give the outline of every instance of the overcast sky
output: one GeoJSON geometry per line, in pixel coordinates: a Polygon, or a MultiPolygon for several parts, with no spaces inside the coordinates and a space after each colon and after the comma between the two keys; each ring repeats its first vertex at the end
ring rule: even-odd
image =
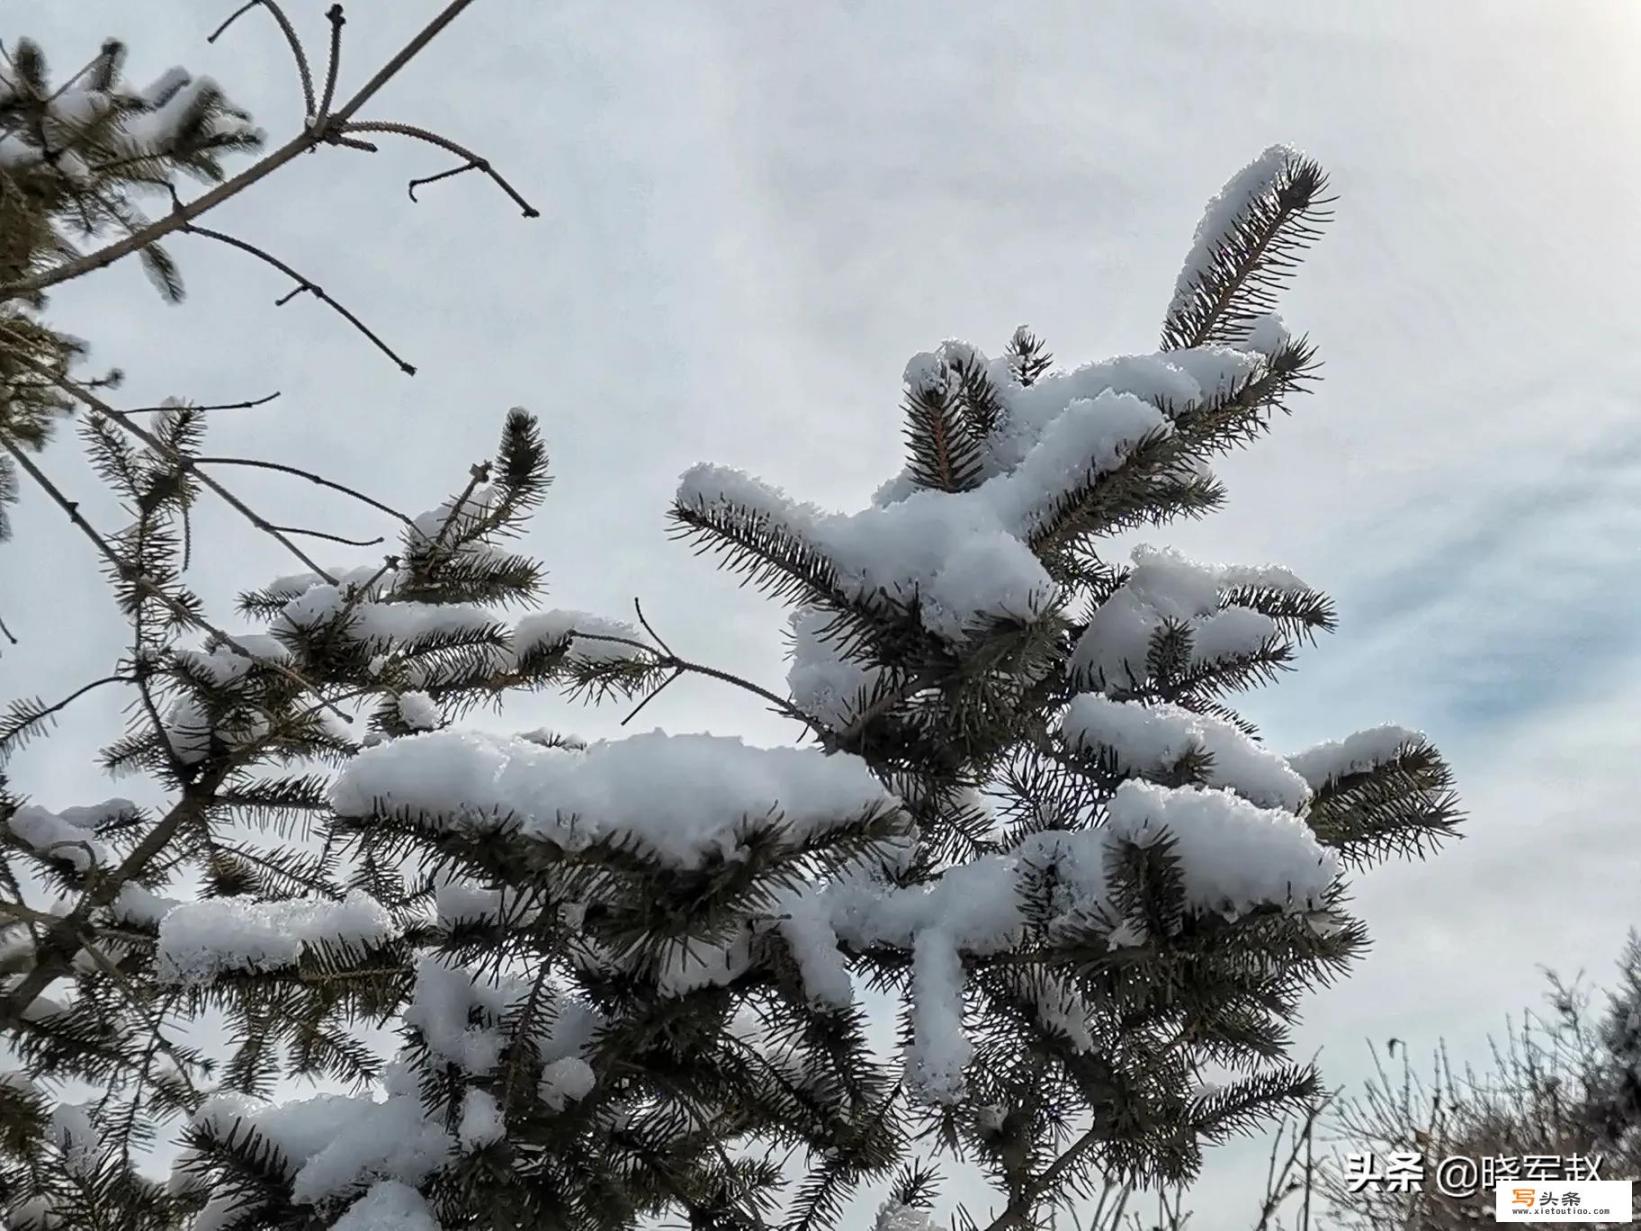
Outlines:
{"type": "MultiPolygon", "coordinates": [[[[1427,730],[1456,764],[1470,816],[1466,839],[1424,866],[1387,865],[1362,880],[1356,895],[1378,943],[1351,981],[1314,999],[1300,1036],[1338,1083],[1361,1079],[1370,1036],[1477,1055],[1504,1015],[1536,998],[1540,964],[1604,975],[1631,923],[1641,862],[1634,818],[1641,472],[1641,324],[1630,302],[1641,279],[1641,90],[1633,71],[1641,13],[1632,3],[1032,4],[533,3],[479,0],[381,96],[370,117],[424,123],[485,152],[543,213],[533,222],[473,174],[405,196],[405,179],[452,165],[436,150],[388,145],[376,157],[333,149],[305,157],[212,215],[212,224],[269,247],[349,305],[421,370],[410,379],[307,297],[274,309],[289,284],[237,252],[178,237],[189,302],[166,308],[131,261],[57,292],[51,316],[129,374],[124,404],[284,395],[268,408],[217,416],[212,447],[317,467],[398,506],[429,507],[490,450],[507,406],[541,413],[559,479],[530,545],[549,563],[557,603],[624,614],[634,594],[679,651],[778,684],[783,614],[666,538],[663,515],[678,472],[704,458],[745,468],[821,505],[854,510],[899,464],[899,377],[907,356],[954,335],[994,352],[1026,320],[1067,364],[1150,348],[1201,207],[1230,173],[1273,141],[1293,142],[1325,162],[1339,194],[1337,221],[1282,310],[1321,346],[1326,380],[1266,442],[1218,467],[1232,498],[1212,520],[1144,535],[1213,561],[1282,561],[1339,600],[1341,631],[1247,709],[1283,750],[1391,719],[1427,730]]],[[[36,36],[60,70],[77,68],[109,33],[128,40],[139,79],[177,62],[217,77],[280,142],[301,119],[296,74],[266,14],[252,13],[214,47],[203,39],[233,4],[7,0],[5,37],[36,36]]],[[[0,658],[0,694],[60,694],[113,659],[121,632],[90,554],[32,492],[0,557],[0,613],[23,642],[0,658]]],[[[95,801],[112,790],[84,766],[120,720],[111,698],[84,704],[58,737],[17,759],[16,783],[48,807],[95,801]]],[[[234,591],[295,570],[273,547],[215,509],[202,516],[197,585],[223,614],[234,591]]],[[[690,680],[655,701],[645,723],[785,740],[795,734],[735,693],[690,680]]],[[[350,4],[344,80],[357,83],[438,8],[433,0],[350,4]]],[[[1247,1148],[1214,1160],[1197,1196],[1199,1231],[1246,1227],[1264,1166],[1247,1148]]],[[[246,498],[346,534],[392,533],[392,527],[298,482],[244,480],[246,498]]],[[[117,523],[67,435],[45,463],[108,527],[117,523]]],[[[606,733],[617,719],[541,700],[508,716],[606,733]]],[[[321,46],[323,0],[286,0],[294,20],[321,46]]]]}

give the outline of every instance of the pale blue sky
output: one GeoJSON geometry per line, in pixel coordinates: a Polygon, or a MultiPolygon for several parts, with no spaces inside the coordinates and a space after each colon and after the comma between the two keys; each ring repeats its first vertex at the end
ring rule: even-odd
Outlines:
{"type": "MultiPolygon", "coordinates": [[[[992,350],[1024,319],[1069,363],[1150,347],[1202,203],[1237,166],[1277,139],[1304,146],[1334,172],[1339,219],[1284,308],[1322,346],[1326,380],[1266,442],[1220,467],[1232,500],[1210,521],[1149,536],[1209,559],[1285,562],[1339,599],[1342,630],[1248,708],[1284,749],[1389,719],[1424,728],[1453,756],[1471,815],[1469,838],[1426,866],[1379,869],[1358,894],[1379,945],[1350,982],[1317,998],[1301,1037],[1340,1082],[1361,1077],[1367,1036],[1431,1045],[1445,1033],[1465,1055],[1534,993],[1537,965],[1606,967],[1632,921],[1641,853],[1630,806],[1641,737],[1628,700],[1641,673],[1634,619],[1641,487],[1641,320],[1630,301],[1641,274],[1641,92],[1632,71],[1641,18],[1630,3],[1280,3],[784,5],[479,1],[382,98],[378,117],[426,123],[491,154],[545,216],[529,223],[474,175],[430,186],[412,206],[402,185],[447,163],[418,147],[312,155],[214,215],[214,224],[261,243],[319,279],[423,370],[410,380],[308,300],[273,309],[284,282],[238,254],[181,238],[174,245],[193,292],[183,308],[163,307],[130,263],[60,292],[53,314],[129,373],[129,405],[175,394],[213,402],[284,390],[273,407],[221,418],[213,447],[320,466],[396,504],[424,507],[489,450],[505,407],[520,402],[542,413],[560,479],[531,544],[551,565],[556,601],[620,614],[636,593],[675,646],[768,682],[780,680],[781,615],[664,538],[663,513],[677,473],[699,459],[742,466],[818,503],[851,509],[898,465],[898,377],[907,355],[953,335],[992,350]],[[1523,869],[1555,893],[1522,894],[1523,869]]],[[[178,61],[218,76],[278,138],[299,118],[294,74],[271,27],[254,13],[214,48],[202,38],[232,5],[10,0],[6,37],[28,32],[75,66],[110,32],[128,38],[139,77],[178,61]]],[[[0,693],[58,693],[112,654],[119,629],[90,558],[43,502],[30,498],[0,562],[0,611],[25,643],[0,659],[0,693]]],[[[57,739],[17,761],[18,783],[47,805],[86,802],[109,789],[82,766],[119,717],[113,701],[88,703],[57,739]]],[[[199,585],[213,602],[292,568],[236,522],[202,518],[199,585]]],[[[691,681],[648,708],[646,722],[783,739],[791,733],[732,693],[691,681]]],[[[1199,1231],[1245,1227],[1262,1164],[1244,1149],[1215,1160],[1199,1191],[1199,1231]]],[[[430,0],[350,5],[348,68],[375,64],[438,7],[430,0]]],[[[258,476],[241,486],[268,506],[288,499],[347,534],[392,531],[307,489],[258,476]]],[[[515,714],[600,734],[616,720],[540,701],[515,714]]],[[[88,473],[65,442],[47,461],[111,525],[88,473]]],[[[321,34],[323,0],[288,0],[303,28],[321,34]]]]}

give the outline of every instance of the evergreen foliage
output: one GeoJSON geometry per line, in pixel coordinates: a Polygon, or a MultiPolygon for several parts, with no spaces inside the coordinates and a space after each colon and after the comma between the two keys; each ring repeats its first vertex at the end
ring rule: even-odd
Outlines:
{"type": "MultiPolygon", "coordinates": [[[[893,1183],[880,1226],[914,1222],[935,1193],[930,1156],[958,1157],[996,1182],[1005,1202],[991,1226],[1025,1226],[1096,1175],[1166,1183],[1193,1175],[1207,1146],[1286,1114],[1316,1093],[1317,1073],[1289,1059],[1289,1028],[1303,993],[1341,976],[1367,943],[1348,909],[1343,870],[1434,846],[1459,819],[1446,765],[1421,734],[1388,727],[1285,759],[1260,742],[1232,699],[1290,667],[1296,648],[1335,622],[1327,598],[1283,569],[1204,566],[1153,548],[1116,560],[1113,534],[1215,509],[1224,497],[1207,460],[1257,439],[1315,375],[1313,349],[1264,312],[1321,217],[1321,173],[1280,148],[1240,175],[1210,211],[1165,326],[1165,351],[1056,373],[1041,340],[1021,328],[998,361],[955,341],[911,362],[904,392],[907,466],[862,514],[825,515],[737,472],[700,466],[685,476],[671,513],[678,535],[792,606],[793,664],[786,696],[678,656],[647,627],[539,605],[543,573],[516,542],[549,487],[545,446],[530,414],[510,412],[495,456],[434,510],[406,520],[398,551],[377,566],[307,570],[243,594],[239,613],[261,631],[226,634],[185,587],[190,509],[206,485],[201,411],[176,404],[141,429],[70,374],[78,353],[35,321],[37,294],[11,295],[0,445],[96,546],[131,636],[110,681],[133,693],[131,727],[104,751],[103,768],[148,775],[171,800],[157,815],[118,801],[56,813],[0,795],[5,1030],[22,1071],[0,1085],[0,1197],[12,1228],[625,1227],[668,1213],[699,1227],[829,1227],[862,1184],[893,1183]],[[727,737],[642,735],[588,745],[559,733],[484,734],[461,719],[522,689],[638,701],[687,671],[738,685],[808,726],[810,746],[761,750],[727,737]],[[87,406],[84,445],[131,522],[102,538],[31,460],[69,399],[87,406]],[[876,1054],[857,990],[871,987],[901,1002],[901,1060],[876,1054]],[[184,1146],[167,1180],[147,1168],[167,1139],[184,1146]],[[345,1091],[290,1099],[296,1077],[345,1091]]],[[[126,94],[108,50],[86,77],[88,124],[58,133],[37,53],[9,88],[26,155],[0,145],[0,197],[30,219],[0,278],[20,285],[58,258],[69,222],[140,228],[120,190],[181,172],[218,176],[217,156],[254,142],[215,88],[126,94]],[[123,156],[134,117],[168,114],[167,141],[123,156]],[[80,187],[63,143],[80,139],[109,182],[80,187]]],[[[23,700],[0,722],[0,756],[45,732],[58,706],[23,700]]],[[[179,290],[169,261],[140,246],[164,291],[179,290]]]]}

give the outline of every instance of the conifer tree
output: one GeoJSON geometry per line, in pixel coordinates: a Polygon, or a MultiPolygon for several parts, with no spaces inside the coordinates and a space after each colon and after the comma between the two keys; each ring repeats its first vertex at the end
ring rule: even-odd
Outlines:
{"type": "MultiPolygon", "coordinates": [[[[1286,758],[1267,748],[1230,699],[1288,668],[1299,645],[1335,622],[1328,599],[1283,568],[1206,566],[1154,547],[1113,559],[1111,535],[1219,506],[1212,456],[1254,441],[1315,375],[1313,350],[1271,314],[1275,296],[1325,218],[1325,179],[1313,162],[1278,146],[1236,177],[1210,207],[1165,318],[1161,351],[1056,372],[1041,339],[1017,330],[998,360],[951,341],[906,368],[907,465],[860,514],[825,514],[741,473],[704,465],[685,474],[671,512],[678,534],[792,605],[793,660],[785,694],[676,654],[651,628],[539,604],[542,572],[513,542],[547,494],[546,449],[533,418],[511,411],[495,456],[428,514],[402,517],[399,551],[379,564],[306,570],[244,593],[238,614],[258,631],[229,634],[184,587],[190,508],[208,490],[302,553],[209,474],[200,409],[177,404],[142,428],[72,369],[79,353],[38,322],[45,287],[134,252],[173,290],[153,243],[194,223],[209,192],[151,224],[106,215],[131,234],[83,257],[62,248],[73,188],[27,195],[10,168],[74,179],[44,118],[0,178],[36,234],[2,275],[8,308],[0,447],[101,554],[132,639],[110,682],[134,692],[132,727],[104,751],[103,768],[151,776],[173,801],[157,815],[120,800],[59,812],[0,798],[5,1029],[20,1070],[0,1086],[0,1195],[13,1228],[625,1228],[666,1213],[702,1227],[827,1227],[862,1184],[892,1181],[880,1226],[912,1225],[936,1193],[932,1158],[966,1157],[996,1181],[1005,1201],[990,1226],[1023,1226],[1093,1173],[1164,1182],[1192,1175],[1207,1144],[1286,1112],[1316,1091],[1316,1074],[1288,1060],[1288,1026],[1303,992],[1342,974],[1366,940],[1344,905],[1344,871],[1438,843],[1459,819],[1446,766],[1421,734],[1387,726],[1286,758]],[[806,725],[808,746],[757,749],[728,736],[643,734],[588,745],[563,732],[480,732],[466,716],[519,690],[561,688],[594,701],[646,699],[683,672],[713,676],[806,725]],[[86,412],[85,445],[132,520],[112,536],[92,528],[36,461],[50,419],[74,403],[86,412]],[[902,1000],[904,1055],[876,1055],[857,991],[870,985],[902,1000]],[[151,1173],[151,1150],[181,1140],[169,1179],[151,1173]],[[293,1097],[294,1078],[322,1078],[343,1092],[293,1097]],[[226,1049],[201,1027],[226,1022],[226,1049]],[[783,1192],[789,1160],[806,1178],[783,1192]]],[[[294,48],[311,115],[304,133],[255,164],[406,127],[350,119],[377,81],[333,109],[339,7],[323,90],[278,5],[261,0],[294,48]]],[[[251,145],[239,114],[204,89],[191,138],[145,152],[150,172],[219,175],[215,154],[251,145]]],[[[84,104],[110,151],[159,103],[98,70],[88,89],[137,103],[84,104]]],[[[16,752],[61,707],[25,700],[0,727],[0,752],[16,752]]],[[[25,116],[51,110],[42,71],[14,92],[25,116]]],[[[515,197],[485,161],[436,138],[515,197]]]]}

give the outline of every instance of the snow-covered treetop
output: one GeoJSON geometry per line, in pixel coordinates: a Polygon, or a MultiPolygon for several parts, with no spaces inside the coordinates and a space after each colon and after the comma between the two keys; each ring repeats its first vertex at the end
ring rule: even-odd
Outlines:
{"type": "MultiPolygon", "coordinates": [[[[1311,377],[1312,350],[1274,315],[1271,291],[1318,217],[1320,175],[1295,153],[1274,150],[1234,180],[1203,222],[1156,351],[1056,371],[1040,339],[1021,327],[998,359],[955,340],[911,359],[901,389],[908,457],[864,510],[828,513],[734,469],[702,464],[683,475],[671,513],[681,531],[792,604],[788,693],[673,653],[636,606],[634,623],[544,603],[542,569],[517,543],[547,491],[546,450],[530,415],[510,412],[496,453],[458,493],[404,524],[399,550],[378,565],[306,569],[241,596],[248,632],[180,636],[195,599],[179,589],[197,423],[181,410],[156,421],[171,441],[132,467],[117,438],[92,435],[96,459],[140,521],[117,540],[141,562],[113,575],[135,629],[141,706],[105,763],[156,775],[177,801],[157,817],[122,801],[58,813],[0,794],[0,840],[10,864],[63,899],[18,901],[0,935],[0,976],[20,1055],[52,1076],[115,1085],[114,1111],[52,1106],[49,1093],[0,1085],[0,1125],[33,1135],[24,1167],[0,1147],[0,1179],[34,1202],[5,1216],[72,1223],[88,1176],[117,1178],[163,1231],[306,1224],[344,1228],[545,1225],[616,1231],[680,1210],[697,1225],[769,1226],[784,1175],[772,1146],[800,1155],[810,1174],[779,1218],[819,1231],[853,1189],[886,1179],[922,1139],[974,1159],[1028,1221],[1066,1169],[1095,1166],[1140,1183],[1188,1179],[1205,1144],[1290,1107],[1319,1088],[1314,1070],[1285,1062],[1297,1000],[1363,951],[1366,932],[1346,911],[1345,870],[1441,840],[1459,819],[1446,766],[1421,734],[1387,727],[1283,758],[1230,703],[1291,665],[1297,645],[1334,626],[1329,600],[1285,568],[1197,563],[1159,546],[1113,552],[1115,533],[1210,511],[1225,496],[1208,462],[1257,438],[1311,377]],[[797,746],[756,747],[730,735],[650,730],[599,740],[475,729],[470,710],[543,688],[640,705],[687,672],[735,686],[803,728],[797,746]],[[176,1116],[185,1146],[165,1184],[138,1176],[122,1151],[133,1130],[176,1116]],[[211,1011],[243,1035],[217,1066],[170,1028],[211,1011]],[[861,991],[891,995],[901,1011],[898,1056],[871,1045],[861,991]],[[348,1091],[281,1098],[288,1079],[324,1077],[348,1091]],[[1063,1166],[1063,1125],[1081,1120],[1097,1130],[1063,1166]],[[140,578],[177,588],[183,614],[159,604],[140,578]],[[395,1031],[385,1050],[362,1021],[395,1031]]],[[[929,1227],[930,1179],[914,1169],[897,1180],[876,1231],[929,1227]]],[[[51,718],[49,706],[24,706],[0,730],[0,754],[51,718]]]]}

